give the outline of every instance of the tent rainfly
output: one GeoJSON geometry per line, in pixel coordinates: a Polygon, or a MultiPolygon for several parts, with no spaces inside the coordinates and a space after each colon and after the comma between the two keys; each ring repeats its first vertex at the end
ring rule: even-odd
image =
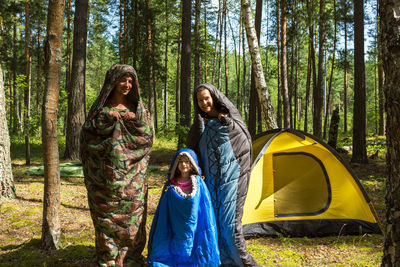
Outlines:
{"type": "Polygon", "coordinates": [[[265,236],[323,236],[348,234],[381,233],[371,202],[358,179],[348,165],[341,158],[335,150],[316,137],[307,133],[290,129],[276,129],[259,134],[253,141],[254,158],[247,196],[245,201],[242,222],[245,237],[265,236]]]}

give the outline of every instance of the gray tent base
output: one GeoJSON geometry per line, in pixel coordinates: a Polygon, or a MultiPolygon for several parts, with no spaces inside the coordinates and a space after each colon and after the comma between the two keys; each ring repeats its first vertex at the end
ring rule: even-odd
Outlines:
{"type": "Polygon", "coordinates": [[[269,236],[276,237],[280,236],[297,237],[316,237],[327,236],[350,235],[377,234],[383,234],[377,223],[372,223],[364,221],[351,219],[324,219],[322,220],[294,220],[266,222],[243,225],[243,233],[246,238],[253,238],[261,236],[269,236]]]}

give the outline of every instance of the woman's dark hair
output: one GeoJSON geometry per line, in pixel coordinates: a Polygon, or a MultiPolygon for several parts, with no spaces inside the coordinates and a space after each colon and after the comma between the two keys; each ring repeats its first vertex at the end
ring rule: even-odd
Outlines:
{"type": "MultiPolygon", "coordinates": [[[[197,94],[202,91],[207,90],[209,91],[212,98],[215,109],[219,112],[226,113],[228,113],[228,111],[220,102],[215,96],[207,87],[201,87],[203,86],[196,88],[195,92],[196,98],[196,103],[198,106],[197,101],[197,94]]],[[[209,116],[204,112],[199,109],[200,114],[204,117],[208,118],[209,116]]]]}

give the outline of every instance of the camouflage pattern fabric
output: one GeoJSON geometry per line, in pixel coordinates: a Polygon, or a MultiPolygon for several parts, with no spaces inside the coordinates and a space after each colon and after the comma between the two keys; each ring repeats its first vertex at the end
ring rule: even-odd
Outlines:
{"type": "Polygon", "coordinates": [[[139,266],[144,262],[141,255],[145,245],[146,239],[145,227],[146,221],[147,197],[147,182],[146,173],[153,137],[149,114],[140,100],[139,86],[135,71],[132,67],[125,65],[114,65],[107,73],[102,91],[90,110],[88,117],[82,128],[81,137],[81,158],[84,172],[90,210],[95,229],[96,256],[94,266],[139,266]],[[121,110],[113,108],[107,105],[107,99],[119,78],[129,73],[134,81],[132,89],[128,96],[134,104],[132,110],[121,110]],[[115,120],[108,112],[112,110],[117,110],[121,115],[128,111],[135,112],[136,117],[128,122],[123,119],[115,120]]]}

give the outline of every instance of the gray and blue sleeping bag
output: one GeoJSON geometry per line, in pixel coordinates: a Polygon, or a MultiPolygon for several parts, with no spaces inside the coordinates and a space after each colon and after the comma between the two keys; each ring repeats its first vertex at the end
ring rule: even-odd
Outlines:
{"type": "Polygon", "coordinates": [[[251,166],[252,153],[251,138],[246,126],[237,110],[228,98],[224,95],[211,84],[202,84],[195,90],[193,99],[195,112],[195,118],[187,138],[187,145],[198,153],[206,184],[210,193],[218,229],[218,241],[222,266],[258,266],[252,257],[247,251],[242,229],[242,223],[243,207],[247,193],[251,166]],[[197,103],[197,92],[201,91],[202,87],[209,90],[213,99],[214,106],[220,112],[229,115],[220,119],[210,117],[200,109],[197,103]]]}
{"type": "Polygon", "coordinates": [[[171,164],[167,182],[165,186],[156,211],[152,224],[149,237],[148,248],[148,262],[150,266],[185,266],[190,267],[201,266],[218,266],[221,264],[219,255],[216,224],[210,196],[203,180],[200,176],[201,170],[198,165],[197,155],[190,149],[180,149],[171,164]],[[195,168],[197,174],[192,176],[192,193],[186,194],[169,183],[169,182],[175,172],[180,155],[187,156],[195,168]]]}

